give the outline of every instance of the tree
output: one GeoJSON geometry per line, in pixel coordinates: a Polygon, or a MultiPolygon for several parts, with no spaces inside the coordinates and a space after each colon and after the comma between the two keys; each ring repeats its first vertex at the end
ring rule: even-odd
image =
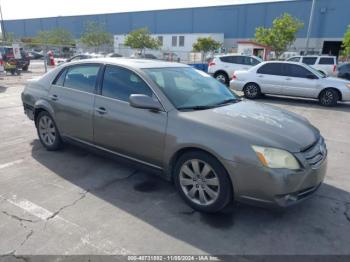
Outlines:
{"type": "Polygon", "coordinates": [[[56,28],[51,30],[45,31],[40,31],[31,41],[32,44],[43,45],[43,44],[48,45],[66,46],[70,46],[75,44],[75,42],[71,33],[71,32],[68,31],[62,28],[56,28]]]}
{"type": "Polygon", "coordinates": [[[256,42],[269,46],[275,53],[277,60],[282,54],[282,53],[286,51],[290,46],[295,41],[297,32],[302,28],[303,28],[304,24],[300,21],[289,14],[285,12],[283,15],[274,19],[273,24],[271,28],[267,28],[261,27],[256,28],[255,37],[256,42]]]}
{"type": "Polygon", "coordinates": [[[349,57],[350,55],[350,26],[349,24],[346,32],[345,32],[342,44],[342,46],[344,49],[342,53],[344,56],[349,57]]]}
{"type": "Polygon", "coordinates": [[[105,30],[105,26],[104,25],[94,21],[91,21],[85,24],[85,30],[81,36],[80,41],[80,42],[88,47],[95,48],[96,52],[103,45],[112,45],[113,43],[113,37],[110,33],[105,30]]]}
{"type": "Polygon", "coordinates": [[[138,49],[141,51],[141,55],[142,54],[146,48],[151,49],[158,49],[160,46],[160,42],[156,39],[151,36],[147,28],[140,28],[129,33],[126,37],[124,43],[125,45],[130,47],[134,49],[138,49]]]}
{"type": "Polygon", "coordinates": [[[216,41],[210,37],[199,37],[195,43],[193,45],[193,49],[195,52],[199,52],[203,53],[203,54],[202,58],[204,59],[205,58],[207,53],[212,51],[212,52],[216,50],[221,47],[222,44],[220,42],[216,41]]]}

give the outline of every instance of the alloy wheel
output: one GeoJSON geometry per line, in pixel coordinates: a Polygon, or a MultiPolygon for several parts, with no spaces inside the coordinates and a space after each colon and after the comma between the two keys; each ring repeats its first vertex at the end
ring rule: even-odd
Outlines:
{"type": "Polygon", "coordinates": [[[213,168],[207,163],[201,160],[197,159],[191,159],[183,164],[180,170],[180,175],[179,180],[182,190],[185,194],[188,199],[196,204],[206,206],[211,204],[216,201],[218,197],[220,192],[220,188],[219,179],[213,168]]]}
{"type": "Polygon", "coordinates": [[[48,146],[52,146],[55,142],[56,138],[56,129],[53,122],[50,117],[49,117],[45,115],[40,118],[38,126],[39,132],[40,137],[43,142],[48,146]]]}

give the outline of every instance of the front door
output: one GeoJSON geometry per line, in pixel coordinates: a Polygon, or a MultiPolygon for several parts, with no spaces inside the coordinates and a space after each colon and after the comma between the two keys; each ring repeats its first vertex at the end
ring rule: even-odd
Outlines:
{"type": "Polygon", "coordinates": [[[68,136],[89,142],[92,142],[93,136],[92,134],[93,130],[92,122],[94,97],[97,76],[101,66],[97,64],[83,64],[66,68],[54,82],[49,91],[49,99],[55,113],[55,121],[58,128],[62,135],[68,136]]]}
{"type": "Polygon", "coordinates": [[[163,155],[165,134],[167,119],[167,114],[165,111],[155,112],[150,110],[134,108],[129,105],[129,96],[132,94],[144,94],[157,99],[150,88],[137,74],[130,70],[120,67],[107,65],[103,77],[101,89],[101,94],[96,96],[95,100],[94,121],[94,143],[99,146],[109,149],[123,155],[161,167],[163,155]]]}
{"type": "Polygon", "coordinates": [[[284,64],[284,73],[285,77],[283,89],[283,94],[290,96],[305,97],[312,98],[316,98],[318,93],[319,83],[319,78],[314,74],[306,68],[300,65],[294,64],[284,64]],[[312,75],[315,79],[309,79],[312,75]]]}

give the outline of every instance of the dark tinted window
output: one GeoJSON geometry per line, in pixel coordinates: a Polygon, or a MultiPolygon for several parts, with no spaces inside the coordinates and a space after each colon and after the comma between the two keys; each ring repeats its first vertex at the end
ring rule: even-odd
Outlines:
{"type": "Polygon", "coordinates": [[[78,90],[86,92],[93,93],[94,91],[97,77],[100,66],[98,65],[81,65],[79,66],[74,66],[69,68],[65,77],[64,86],[67,87],[78,90]]]}
{"type": "Polygon", "coordinates": [[[334,58],[320,58],[319,63],[319,64],[332,65],[334,64],[334,58]]]}
{"type": "Polygon", "coordinates": [[[301,61],[300,60],[300,57],[293,57],[289,59],[288,60],[288,61],[297,62],[301,61]]]}
{"type": "Polygon", "coordinates": [[[144,94],[150,96],[153,94],[151,90],[145,82],[137,75],[130,70],[119,67],[107,66],[105,70],[102,89],[102,95],[104,96],[113,98],[124,101],[129,101],[129,96],[132,94],[144,94]]]}
{"type": "Polygon", "coordinates": [[[257,71],[257,73],[261,74],[278,75],[282,75],[282,68],[283,64],[281,63],[269,63],[260,67],[257,71]]]}
{"type": "Polygon", "coordinates": [[[314,65],[316,63],[317,57],[303,57],[302,59],[302,63],[304,63],[308,65],[314,65]]]}
{"type": "Polygon", "coordinates": [[[63,86],[66,72],[67,70],[65,69],[61,71],[59,75],[55,80],[53,83],[54,85],[63,86]]]}
{"type": "Polygon", "coordinates": [[[242,56],[243,64],[253,66],[259,64],[260,62],[256,59],[252,57],[248,57],[249,56],[245,57],[243,57],[242,56]]]}
{"type": "Polygon", "coordinates": [[[225,57],[221,57],[220,60],[224,62],[236,64],[244,64],[244,57],[240,56],[223,56],[225,57]]]}
{"type": "Polygon", "coordinates": [[[185,43],[185,37],[183,36],[179,36],[179,46],[183,47],[185,43]]]}
{"type": "Polygon", "coordinates": [[[350,71],[350,64],[345,64],[341,66],[340,65],[339,70],[341,72],[346,72],[350,71]]]}
{"type": "Polygon", "coordinates": [[[292,77],[307,78],[307,76],[312,74],[310,71],[303,67],[299,65],[291,64],[285,64],[284,67],[284,75],[292,77]]]}

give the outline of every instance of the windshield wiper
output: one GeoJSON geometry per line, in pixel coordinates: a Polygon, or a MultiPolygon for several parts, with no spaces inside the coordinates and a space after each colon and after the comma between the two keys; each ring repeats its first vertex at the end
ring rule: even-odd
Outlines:
{"type": "Polygon", "coordinates": [[[214,106],[218,106],[234,103],[236,103],[242,100],[238,98],[229,98],[231,99],[227,99],[220,102],[214,105],[214,106]]]}
{"type": "Polygon", "coordinates": [[[176,108],[179,110],[204,110],[214,108],[214,106],[210,105],[207,105],[203,106],[195,106],[181,107],[176,108]]]}

